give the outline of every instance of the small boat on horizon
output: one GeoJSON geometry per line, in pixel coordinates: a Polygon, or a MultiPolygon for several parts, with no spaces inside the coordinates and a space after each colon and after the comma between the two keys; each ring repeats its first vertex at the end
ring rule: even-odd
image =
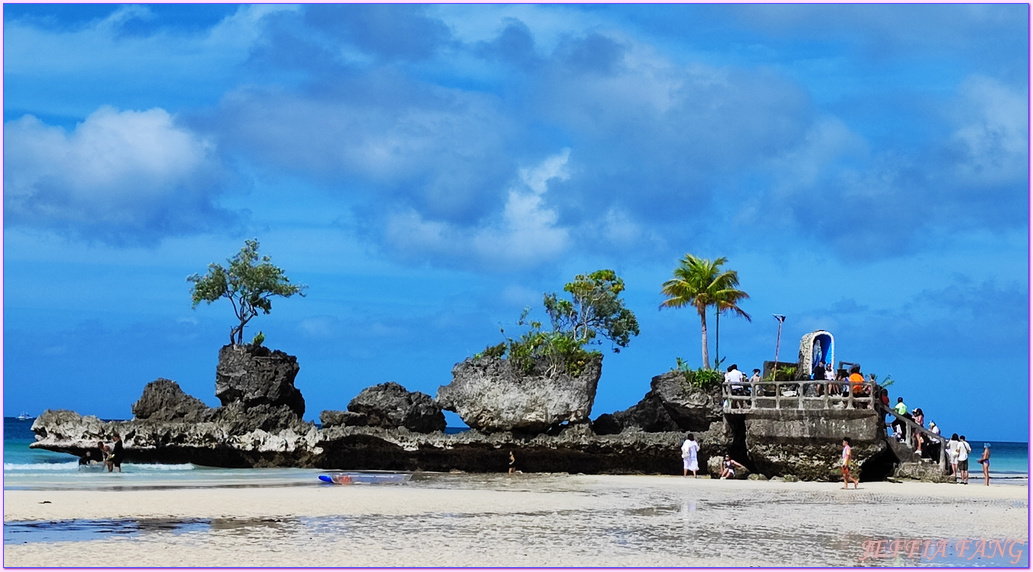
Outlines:
{"type": "Polygon", "coordinates": [[[17,417],[18,420],[22,420],[22,421],[35,419],[35,417],[31,415],[27,412],[22,411],[17,417]]]}

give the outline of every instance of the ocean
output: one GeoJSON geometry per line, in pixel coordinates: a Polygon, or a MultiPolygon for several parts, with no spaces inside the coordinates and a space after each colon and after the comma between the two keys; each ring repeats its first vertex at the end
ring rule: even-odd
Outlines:
{"type": "MultiPolygon", "coordinates": [[[[80,489],[113,488],[253,486],[307,486],[318,482],[318,475],[327,471],[319,469],[280,468],[247,469],[222,469],[189,464],[145,464],[123,463],[121,474],[95,471],[80,472],[77,458],[71,455],[29,448],[35,437],[31,430],[33,420],[21,420],[11,417],[4,417],[3,455],[4,465],[3,477],[5,490],[30,489],[80,489]]],[[[1026,484],[1029,472],[1028,444],[1019,442],[984,441],[979,439],[969,439],[973,449],[970,466],[970,480],[981,480],[981,467],[975,460],[981,455],[984,442],[992,443],[991,484],[1026,484]]]]}

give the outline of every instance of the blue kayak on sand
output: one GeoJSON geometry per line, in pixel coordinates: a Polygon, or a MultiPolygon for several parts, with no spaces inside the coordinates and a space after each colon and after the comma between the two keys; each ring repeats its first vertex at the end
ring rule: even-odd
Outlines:
{"type": "Polygon", "coordinates": [[[378,473],[356,472],[338,472],[325,475],[319,475],[319,480],[326,483],[345,485],[350,484],[402,484],[410,480],[412,475],[407,473],[378,473]]]}

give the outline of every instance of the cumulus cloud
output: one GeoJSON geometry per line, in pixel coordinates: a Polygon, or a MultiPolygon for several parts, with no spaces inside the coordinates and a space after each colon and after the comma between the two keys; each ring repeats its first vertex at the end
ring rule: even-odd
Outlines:
{"type": "Polygon", "coordinates": [[[973,76],[966,79],[960,87],[956,116],[959,124],[951,138],[951,146],[958,160],[954,172],[965,184],[992,185],[1022,182],[1028,173],[1029,163],[1028,93],[1020,92],[994,79],[982,76],[973,76]]]}
{"type": "Polygon", "coordinates": [[[115,243],[152,243],[165,236],[194,232],[229,222],[233,218],[214,204],[213,196],[220,190],[223,176],[210,142],[177,125],[170,114],[159,108],[143,111],[122,111],[103,106],[70,131],[49,125],[30,115],[5,123],[4,209],[6,226],[31,225],[60,230],[82,237],[115,243]]]}
{"type": "Polygon", "coordinates": [[[384,232],[384,239],[389,247],[407,257],[419,259],[429,257],[451,264],[475,262],[479,266],[496,269],[522,269],[555,260],[570,247],[570,230],[558,224],[558,214],[548,203],[545,196],[552,182],[565,180],[569,176],[565,169],[571,150],[565,149],[559,154],[549,157],[537,165],[519,170],[519,180],[507,191],[507,199],[501,211],[488,217],[475,227],[454,226],[440,220],[429,220],[413,210],[395,213],[388,218],[384,232]]]}

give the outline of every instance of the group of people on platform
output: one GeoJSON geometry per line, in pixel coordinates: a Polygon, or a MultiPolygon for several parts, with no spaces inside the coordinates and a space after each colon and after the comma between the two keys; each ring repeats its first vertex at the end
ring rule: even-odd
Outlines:
{"type": "MultiPolygon", "coordinates": [[[[807,397],[819,397],[826,394],[847,397],[852,394],[856,398],[872,397],[872,389],[876,383],[876,374],[870,374],[867,380],[861,373],[859,365],[853,365],[849,371],[842,369],[835,371],[831,365],[820,362],[814,369],[809,379],[812,383],[806,383],[807,379],[803,379],[803,395],[807,397]],[[814,379],[828,383],[813,383],[814,379]]],[[[745,374],[739,370],[737,364],[731,364],[724,373],[724,380],[733,396],[744,396],[751,395],[751,388],[762,382],[761,369],[753,369],[753,374],[747,379],[745,374]]],[[[859,401],[854,406],[858,408],[870,408],[871,404],[866,401],[859,401]]],[[[732,400],[731,408],[744,407],[742,400],[732,400]]],[[[888,407],[888,394],[875,396],[880,398],[885,397],[888,407]]]]}
{"type": "Polygon", "coordinates": [[[121,466],[124,456],[124,448],[120,435],[114,434],[112,443],[110,446],[103,441],[98,441],[97,447],[92,449],[87,449],[79,460],[79,465],[84,465],[89,466],[102,464],[110,472],[117,468],[121,473],[121,466]]]}
{"type": "MultiPolygon", "coordinates": [[[[830,396],[840,394],[845,397],[851,395],[856,398],[871,397],[875,391],[873,403],[866,400],[854,403],[856,408],[869,408],[880,402],[886,410],[891,408],[888,389],[877,386],[875,374],[870,374],[866,380],[858,365],[854,364],[849,371],[842,369],[837,371],[829,364],[821,362],[811,372],[810,381],[820,380],[827,383],[804,383],[804,396],[822,396],[826,390],[830,396]]],[[[968,460],[972,448],[963,435],[959,437],[955,432],[947,443],[947,453],[954,477],[959,483],[967,484],[969,479],[968,460]]],[[[747,379],[744,373],[739,370],[736,363],[727,368],[723,378],[733,396],[746,396],[751,394],[751,388],[762,381],[760,369],[754,369],[752,376],[747,379]]],[[[916,454],[934,459],[939,458],[941,442],[928,438],[919,430],[913,434],[916,454]]],[[[902,398],[898,397],[897,404],[891,409],[900,416],[909,419],[925,430],[925,415],[920,407],[909,411],[902,398]]],[[[698,450],[698,443],[691,454],[693,468],[690,468],[689,452],[685,448],[691,440],[690,434],[683,447],[683,458],[685,462],[685,476],[691,469],[694,474],[698,469],[695,460],[695,454],[698,450]]],[[[990,444],[986,442],[980,462],[983,466],[985,484],[989,487],[990,444]]],[[[892,421],[893,435],[900,441],[904,442],[904,424],[899,418],[892,421]]],[[[736,462],[726,457],[721,476],[734,476],[736,462]]],[[[940,428],[931,420],[927,431],[935,435],[940,435],[940,428]]],[[[739,408],[748,406],[740,400],[732,400],[731,408],[739,408]]],[[[845,450],[849,450],[849,443],[844,443],[845,450]]]]}

